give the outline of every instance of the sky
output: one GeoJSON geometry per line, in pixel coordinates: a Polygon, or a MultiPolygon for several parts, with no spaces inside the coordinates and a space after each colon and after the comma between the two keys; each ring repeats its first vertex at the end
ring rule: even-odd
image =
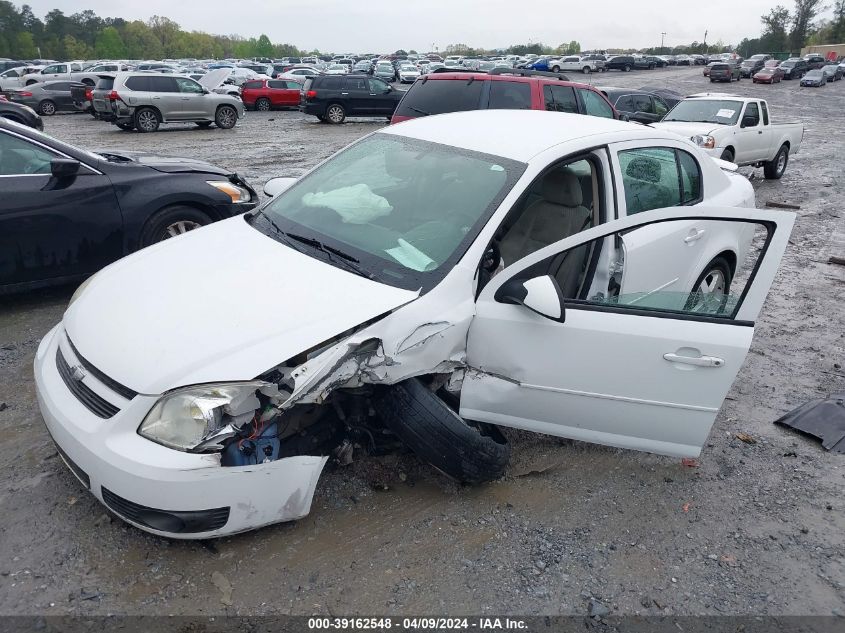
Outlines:
{"type": "MultiPolygon", "coordinates": [[[[514,0],[425,0],[421,2],[326,0],[194,0],[179,2],[166,0],[26,0],[39,18],[55,7],[69,14],[90,8],[100,16],[145,20],[155,13],[176,21],[183,29],[249,37],[266,33],[274,43],[290,43],[307,50],[315,48],[325,52],[391,52],[398,49],[423,51],[442,50],[450,44],[463,43],[472,47],[498,48],[520,43],[539,42],[553,46],[576,39],[584,50],[611,48],[641,48],[660,45],[663,32],[666,47],[703,41],[706,30],[708,43],[738,44],[742,38],[759,36],[761,28],[760,17],[778,3],[792,5],[784,0],[584,0],[537,0],[522,3],[514,0]]],[[[12,0],[18,7],[24,0],[12,0]]]]}

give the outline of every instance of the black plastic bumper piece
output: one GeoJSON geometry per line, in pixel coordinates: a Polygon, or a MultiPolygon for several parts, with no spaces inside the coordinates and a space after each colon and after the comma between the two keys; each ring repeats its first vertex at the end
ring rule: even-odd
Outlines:
{"type": "Polygon", "coordinates": [[[220,529],[227,523],[230,512],[230,507],[225,507],[205,510],[191,511],[161,510],[140,505],[125,499],[102,487],[102,496],[105,503],[109,508],[124,519],[152,529],[173,534],[206,532],[220,529]]]}

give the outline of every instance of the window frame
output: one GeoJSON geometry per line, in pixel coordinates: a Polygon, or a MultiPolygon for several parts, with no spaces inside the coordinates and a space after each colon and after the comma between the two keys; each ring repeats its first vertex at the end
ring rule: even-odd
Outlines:
{"type": "MultiPolygon", "coordinates": [[[[82,167],[88,170],[91,174],[98,175],[103,175],[103,173],[77,157],[70,155],[37,140],[16,132],[10,129],[0,129],[0,135],[5,134],[16,137],[24,142],[34,145],[54,155],[59,158],[64,158],[78,161],[82,167]]],[[[26,174],[4,175],[0,174],[0,178],[38,177],[52,177],[51,174],[26,174]]]]}
{"type": "Polygon", "coordinates": [[[582,114],[581,105],[574,87],[570,85],[562,85],[549,82],[542,85],[543,90],[542,95],[544,108],[548,111],[563,113],[582,114]],[[546,99],[546,90],[548,89],[550,95],[551,95],[553,105],[558,103],[553,91],[555,88],[572,91],[571,92],[575,108],[575,112],[571,112],[564,110],[559,110],[555,108],[554,110],[548,110],[546,99]]]}

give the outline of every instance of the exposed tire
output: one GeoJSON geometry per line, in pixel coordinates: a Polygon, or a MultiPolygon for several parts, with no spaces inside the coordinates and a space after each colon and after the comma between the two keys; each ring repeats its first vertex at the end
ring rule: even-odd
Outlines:
{"type": "Polygon", "coordinates": [[[725,149],[720,157],[721,160],[724,160],[728,162],[734,162],[735,156],[733,151],[729,149],[725,149]]]}
{"type": "Polygon", "coordinates": [[[766,179],[780,179],[785,171],[789,160],[789,149],[786,145],[782,145],[772,161],[768,161],[764,163],[764,175],[766,179]]]}
{"type": "Polygon", "coordinates": [[[342,105],[335,103],[328,105],[326,112],[326,120],[333,124],[342,124],[346,117],[346,112],[342,105]]]}
{"type": "Polygon", "coordinates": [[[127,131],[131,131],[135,128],[133,123],[116,123],[117,127],[122,130],[127,131]]]}
{"type": "Polygon", "coordinates": [[[417,456],[426,461],[445,474],[461,482],[476,483],[497,479],[503,475],[510,457],[510,447],[506,439],[495,426],[471,423],[464,420],[416,377],[386,388],[373,403],[375,410],[385,423],[417,456]]]}
{"type": "Polygon", "coordinates": [[[211,223],[211,218],[201,211],[192,207],[181,205],[173,205],[160,210],[153,215],[147,222],[141,234],[140,243],[142,248],[211,223]]]}
{"type": "Polygon", "coordinates": [[[231,129],[236,125],[238,117],[237,112],[234,107],[227,105],[218,106],[215,116],[215,123],[219,129],[231,129]]]}
{"type": "Polygon", "coordinates": [[[559,66],[553,66],[551,71],[556,73],[560,71],[560,70],[559,66]]]}
{"type": "Polygon", "coordinates": [[[723,312],[728,299],[732,277],[731,266],[723,256],[716,256],[705,268],[694,284],[691,290],[685,306],[685,311],[698,312],[704,312],[710,314],[723,312]]]}
{"type": "Polygon", "coordinates": [[[256,100],[254,107],[258,111],[267,111],[271,110],[271,103],[269,99],[265,98],[260,98],[256,100]]]}
{"type": "Polygon", "coordinates": [[[161,122],[161,118],[157,111],[151,108],[141,108],[135,112],[134,119],[134,125],[137,130],[142,133],[151,133],[157,131],[161,122]]]}
{"type": "Polygon", "coordinates": [[[49,100],[45,100],[40,102],[38,108],[38,112],[43,116],[51,116],[55,114],[57,109],[56,105],[53,101],[49,100]]]}

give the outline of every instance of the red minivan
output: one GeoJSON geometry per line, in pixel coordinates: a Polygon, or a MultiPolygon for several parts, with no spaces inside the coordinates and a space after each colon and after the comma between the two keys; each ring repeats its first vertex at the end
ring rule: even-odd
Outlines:
{"type": "Polygon", "coordinates": [[[285,107],[298,108],[300,100],[300,93],[302,86],[298,81],[283,79],[249,80],[243,84],[240,91],[242,101],[246,107],[261,111],[268,111],[274,108],[285,107]]]}
{"type": "Polygon", "coordinates": [[[395,123],[421,116],[451,112],[484,109],[528,109],[557,111],[626,120],[596,88],[586,84],[567,81],[565,75],[516,69],[495,69],[489,73],[467,72],[451,72],[447,69],[440,69],[416,80],[401,100],[390,122],[395,123]]]}

